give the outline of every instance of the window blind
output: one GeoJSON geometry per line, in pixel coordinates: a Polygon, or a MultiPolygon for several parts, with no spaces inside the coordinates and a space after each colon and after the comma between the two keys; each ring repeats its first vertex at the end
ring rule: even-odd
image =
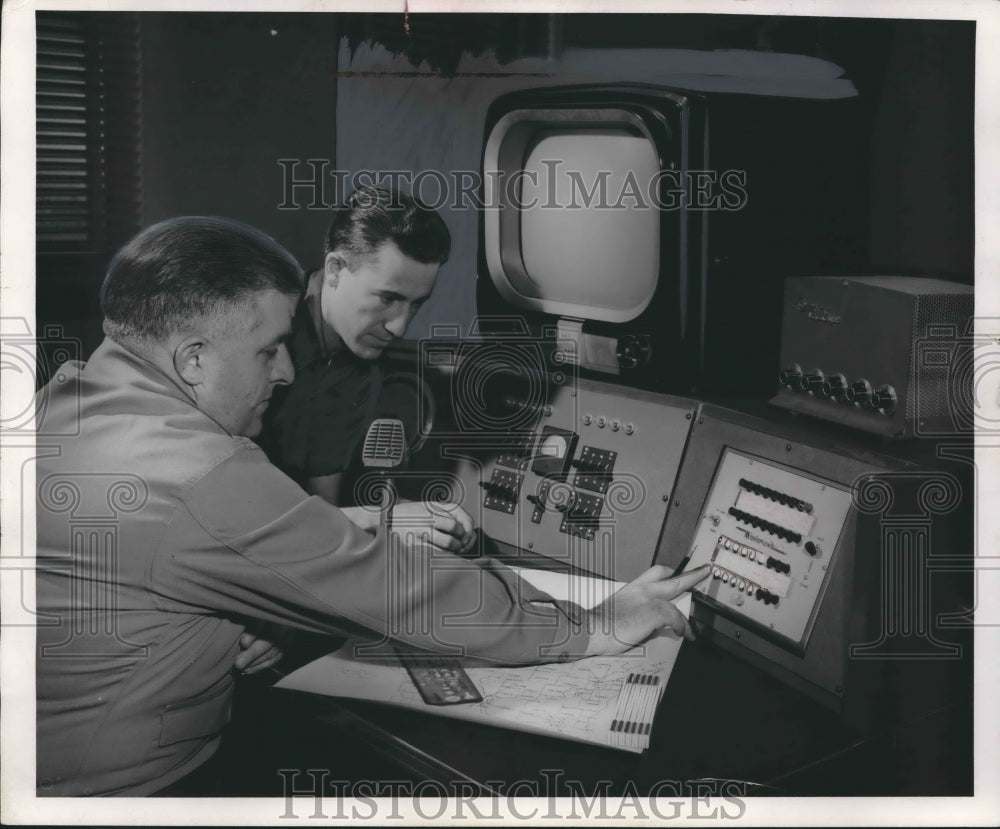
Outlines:
{"type": "Polygon", "coordinates": [[[140,58],[139,23],[137,14],[92,12],[88,13],[38,12],[36,19],[36,234],[38,253],[59,252],[99,253],[114,249],[138,229],[141,179],[140,58]]]}

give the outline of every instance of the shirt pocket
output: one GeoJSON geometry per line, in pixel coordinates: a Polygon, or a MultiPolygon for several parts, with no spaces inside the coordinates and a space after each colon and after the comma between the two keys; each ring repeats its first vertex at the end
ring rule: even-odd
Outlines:
{"type": "Polygon", "coordinates": [[[207,690],[188,700],[167,705],[162,713],[159,746],[167,746],[183,741],[216,736],[229,721],[231,715],[233,680],[227,673],[221,680],[207,690]]]}

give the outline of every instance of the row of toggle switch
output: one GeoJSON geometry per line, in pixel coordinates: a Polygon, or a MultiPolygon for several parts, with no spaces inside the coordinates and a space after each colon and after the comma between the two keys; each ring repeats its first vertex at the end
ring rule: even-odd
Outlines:
{"type": "Polygon", "coordinates": [[[865,378],[849,383],[843,374],[833,374],[827,377],[819,368],[805,373],[798,364],[782,370],[779,374],[779,382],[790,390],[811,393],[814,397],[870,409],[889,416],[894,412],[897,402],[897,396],[894,388],[890,385],[885,384],[875,387],[865,378]]]}
{"type": "Polygon", "coordinates": [[[722,568],[715,566],[712,571],[712,576],[725,584],[729,584],[737,590],[751,595],[767,604],[778,604],[779,597],[766,589],[757,585],[722,568]]]}
{"type": "Polygon", "coordinates": [[[739,590],[752,593],[757,586],[717,566],[712,569],[712,577],[720,580],[727,584],[731,584],[739,590]]]}
{"type": "Polygon", "coordinates": [[[736,519],[753,527],[767,532],[786,541],[797,544],[801,542],[801,534],[780,526],[736,507],[729,507],[728,514],[736,519]]]}
{"type": "Polygon", "coordinates": [[[736,541],[725,536],[722,536],[719,541],[719,545],[725,549],[741,555],[747,558],[751,561],[758,561],[763,564],[767,558],[767,554],[756,549],[748,545],[743,545],[736,541]]]}
{"type": "Polygon", "coordinates": [[[741,477],[738,483],[740,488],[787,507],[809,514],[813,512],[813,506],[799,498],[794,497],[741,477]]]}

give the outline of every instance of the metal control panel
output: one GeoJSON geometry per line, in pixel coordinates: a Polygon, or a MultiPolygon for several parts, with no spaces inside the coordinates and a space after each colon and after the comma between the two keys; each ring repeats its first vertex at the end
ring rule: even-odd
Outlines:
{"type": "MultiPolygon", "coordinates": [[[[660,546],[659,563],[688,570],[709,563],[712,574],[693,589],[692,619],[702,640],[727,650],[834,710],[856,725],[870,724],[877,715],[884,661],[851,657],[852,647],[880,640],[884,606],[882,565],[884,525],[880,514],[867,510],[862,492],[891,486],[886,476],[898,476],[897,482],[918,478],[916,467],[904,460],[875,454],[774,411],[758,416],[704,403],[693,426],[660,546]]],[[[913,502],[905,487],[897,486],[896,499],[905,512],[913,502]]]]}
{"type": "MultiPolygon", "coordinates": [[[[496,437],[494,451],[463,458],[459,466],[465,508],[476,516],[481,529],[498,542],[590,572],[620,580],[630,580],[652,565],[697,404],[690,400],[645,392],[581,378],[572,384],[552,387],[545,406],[539,406],[531,429],[496,437]]],[[[457,439],[449,452],[462,455],[462,441],[457,439]]],[[[516,409],[524,401],[505,401],[516,409]]]]}
{"type": "Polygon", "coordinates": [[[729,615],[796,653],[804,653],[851,504],[850,490],[812,476],[802,470],[789,468],[728,448],[723,453],[692,544],[690,567],[712,564],[712,577],[695,588],[702,598],[720,612],[729,615]]]}

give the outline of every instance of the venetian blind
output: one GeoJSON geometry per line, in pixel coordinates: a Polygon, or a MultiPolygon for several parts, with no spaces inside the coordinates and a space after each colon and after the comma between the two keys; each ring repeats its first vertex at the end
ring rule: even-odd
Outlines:
{"type": "Polygon", "coordinates": [[[138,229],[140,200],[140,61],[138,16],[134,14],[93,12],[86,13],[38,12],[36,19],[36,234],[38,253],[55,252],[93,253],[113,250],[138,229]]]}

